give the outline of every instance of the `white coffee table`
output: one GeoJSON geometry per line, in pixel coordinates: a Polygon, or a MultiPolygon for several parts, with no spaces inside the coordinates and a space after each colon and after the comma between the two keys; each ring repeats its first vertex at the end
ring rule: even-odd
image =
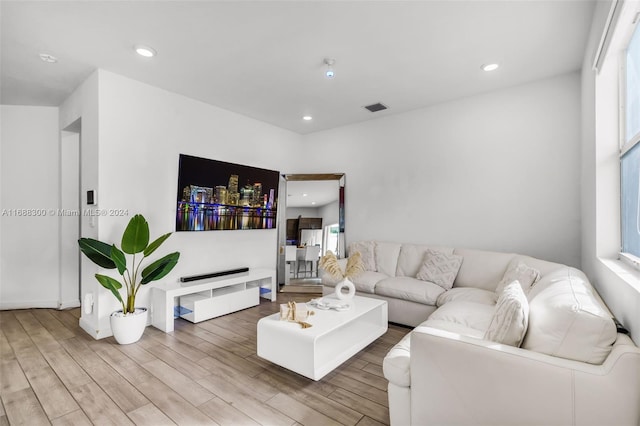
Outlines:
{"type": "Polygon", "coordinates": [[[356,296],[350,301],[351,309],[344,311],[313,309],[316,313],[307,320],[313,327],[302,329],[299,324],[280,320],[280,314],[278,313],[260,319],[257,325],[257,355],[260,357],[314,380],[319,380],[386,332],[388,327],[387,301],[356,296]]]}

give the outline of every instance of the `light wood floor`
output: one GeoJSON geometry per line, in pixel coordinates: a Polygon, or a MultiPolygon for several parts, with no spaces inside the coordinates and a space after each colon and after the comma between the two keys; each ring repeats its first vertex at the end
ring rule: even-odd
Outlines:
{"type": "Polygon", "coordinates": [[[391,324],[387,333],[320,381],[315,382],[259,358],[256,354],[256,323],[262,317],[278,311],[279,304],[290,300],[307,301],[310,295],[279,294],[275,303],[264,300],[256,307],[197,324],[177,319],[174,333],[167,334],[148,326],[141,341],[130,345],[118,345],[112,337],[96,341],[78,327],[79,310],[60,311],[47,309],[0,311],[0,425],[38,425],[43,424],[66,425],[156,425],[170,424],[193,425],[205,424],[236,425],[376,425],[389,423],[386,381],[382,374],[381,362],[388,349],[411,330],[391,324]]]}

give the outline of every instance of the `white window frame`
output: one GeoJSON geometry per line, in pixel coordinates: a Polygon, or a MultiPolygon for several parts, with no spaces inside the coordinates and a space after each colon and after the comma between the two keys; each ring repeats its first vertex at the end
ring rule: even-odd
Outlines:
{"type": "MultiPolygon", "coordinates": [[[[619,74],[619,141],[620,155],[619,159],[620,169],[620,188],[622,188],[622,157],[635,146],[640,143],[640,130],[628,140],[626,138],[627,96],[627,87],[626,89],[627,77],[626,72],[627,68],[626,53],[632,38],[637,30],[640,37],[640,13],[635,15],[631,28],[627,30],[628,34],[625,38],[624,47],[620,53],[619,65],[620,63],[619,74]]],[[[623,211],[622,210],[622,198],[620,201],[620,246],[619,259],[636,269],[640,271],[640,258],[632,254],[622,251],[624,238],[622,224],[623,211]]]]}

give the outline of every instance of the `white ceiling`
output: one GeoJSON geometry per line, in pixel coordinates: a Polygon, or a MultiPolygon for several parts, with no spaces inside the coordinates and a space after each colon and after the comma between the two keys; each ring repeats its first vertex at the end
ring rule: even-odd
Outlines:
{"type": "Polygon", "coordinates": [[[337,201],[339,197],[339,180],[319,180],[317,181],[287,181],[286,185],[287,189],[287,207],[299,207],[318,208],[331,203],[337,201]]]}
{"type": "Polygon", "coordinates": [[[263,1],[8,1],[0,1],[1,47],[1,104],[58,106],[94,69],[101,68],[303,134],[318,131],[514,85],[580,69],[594,3],[586,0],[420,1],[333,1],[329,0],[263,1]],[[151,60],[136,56],[131,47],[139,42],[156,48],[158,55],[151,60]],[[336,58],[334,80],[324,78],[322,62],[325,57],[336,58]],[[361,107],[380,101],[391,109],[373,114],[361,107]],[[482,72],[480,66],[489,62],[497,62],[502,66],[493,73],[482,72]],[[59,57],[59,63],[49,64],[38,59],[41,52],[59,57]],[[315,118],[308,123],[300,118],[307,113],[315,118]]]}

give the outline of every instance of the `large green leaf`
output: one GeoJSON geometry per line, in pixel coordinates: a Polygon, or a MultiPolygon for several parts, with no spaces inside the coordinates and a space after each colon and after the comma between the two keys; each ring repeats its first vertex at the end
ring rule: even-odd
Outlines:
{"type": "Polygon", "coordinates": [[[93,262],[99,266],[108,269],[112,269],[116,268],[116,264],[112,259],[110,255],[111,251],[111,245],[102,242],[91,238],[79,238],[78,243],[81,251],[93,262]]]}
{"type": "Polygon", "coordinates": [[[148,256],[154,252],[171,234],[172,233],[168,233],[158,238],[150,244],[148,246],[144,251],[144,257],[148,256]]]}
{"type": "Polygon", "coordinates": [[[118,290],[122,287],[121,283],[111,277],[99,274],[95,274],[96,278],[101,285],[112,292],[112,293],[117,299],[123,305],[123,300],[118,290]]]}
{"type": "Polygon", "coordinates": [[[131,218],[131,219],[123,234],[121,246],[123,251],[128,254],[133,254],[142,252],[148,246],[149,240],[149,227],[147,221],[143,216],[138,214],[131,218]]]}
{"type": "Polygon", "coordinates": [[[157,260],[146,267],[142,272],[142,277],[141,284],[146,284],[153,281],[163,278],[165,276],[174,268],[178,261],[180,254],[179,252],[175,252],[165,256],[162,258],[157,260]]]}
{"type": "Polygon", "coordinates": [[[123,252],[114,245],[111,246],[110,256],[116,265],[120,274],[122,276],[127,268],[126,258],[123,252]]]}

